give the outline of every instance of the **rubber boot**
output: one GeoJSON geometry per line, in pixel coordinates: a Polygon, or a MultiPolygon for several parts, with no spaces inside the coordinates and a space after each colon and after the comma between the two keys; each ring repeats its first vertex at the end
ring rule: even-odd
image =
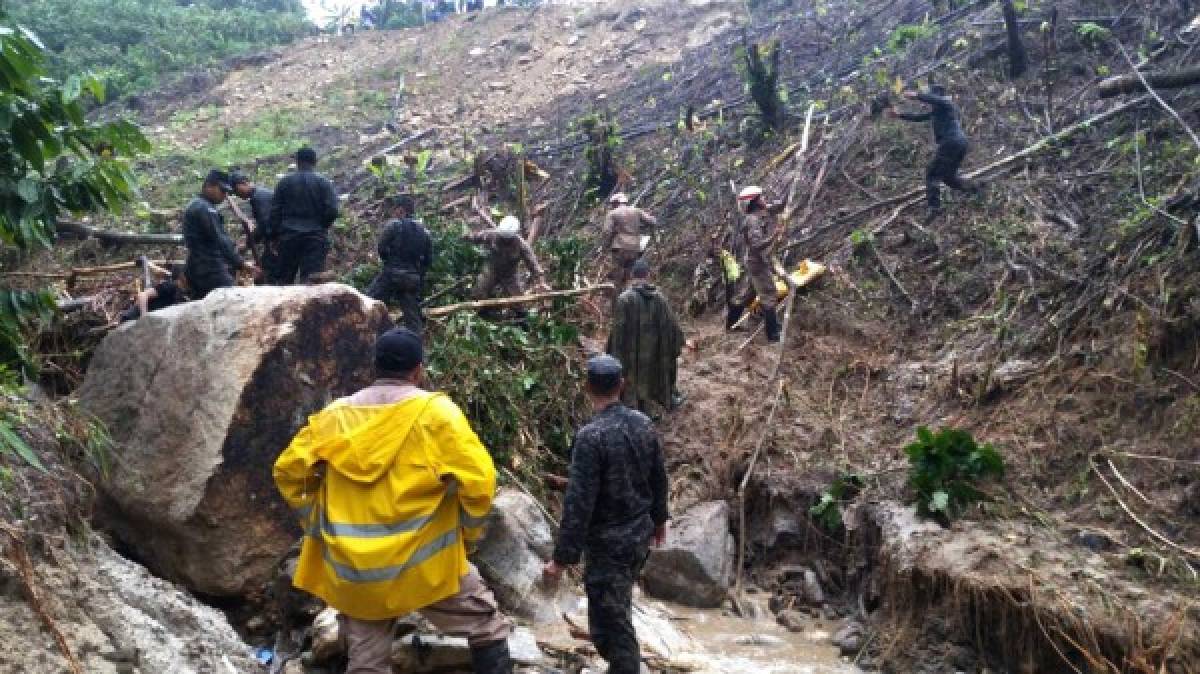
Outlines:
{"type": "Polygon", "coordinates": [[[765,310],[763,315],[767,340],[770,344],[779,342],[781,329],[777,313],[773,308],[769,310],[765,310]]]}
{"type": "Polygon", "coordinates": [[[482,644],[471,649],[471,658],[473,670],[477,674],[513,674],[513,664],[510,654],[507,641],[502,640],[482,644]]]}
{"type": "Polygon", "coordinates": [[[730,304],[727,309],[726,326],[726,330],[728,331],[732,330],[743,314],[745,309],[744,305],[736,304],[730,304]]]}

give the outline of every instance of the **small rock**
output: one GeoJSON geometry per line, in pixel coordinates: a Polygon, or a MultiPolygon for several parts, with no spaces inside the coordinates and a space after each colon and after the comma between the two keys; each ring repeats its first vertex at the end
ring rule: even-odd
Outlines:
{"type": "Polygon", "coordinates": [[[338,611],[333,608],[325,608],[317,616],[312,625],[312,662],[319,663],[329,662],[342,652],[342,643],[339,633],[338,611]]]}
{"type": "Polygon", "coordinates": [[[646,28],[647,24],[647,20],[643,18],[638,20],[634,25],[634,30],[638,32],[642,31],[646,28]]]}
{"type": "Polygon", "coordinates": [[[761,634],[750,634],[737,637],[734,642],[740,645],[776,647],[782,646],[786,643],[782,638],[771,635],[761,634]]]}
{"type": "Polygon", "coordinates": [[[266,626],[266,621],[264,617],[260,616],[254,616],[247,621],[245,625],[246,630],[251,633],[259,633],[263,631],[266,626]]]}
{"type": "Polygon", "coordinates": [[[1095,552],[1103,552],[1111,550],[1115,544],[1113,540],[1106,534],[1095,531],[1080,531],[1076,537],[1076,541],[1081,545],[1095,552]]]}
{"type": "Polygon", "coordinates": [[[816,573],[811,570],[805,570],[804,577],[804,592],[806,601],[813,605],[822,605],[825,601],[825,597],[816,573]]]}
{"type": "Polygon", "coordinates": [[[523,65],[528,64],[532,62],[532,56],[524,55],[518,58],[517,63],[523,65]]]}
{"type": "Polygon", "coordinates": [[[802,632],[806,627],[808,621],[806,616],[800,612],[795,610],[784,610],[777,615],[777,622],[786,629],[792,632],[802,632]]]}
{"type": "Polygon", "coordinates": [[[838,647],[842,656],[848,656],[856,654],[862,649],[864,642],[864,629],[861,623],[852,620],[836,632],[831,640],[834,646],[838,647]]]}
{"type": "Polygon", "coordinates": [[[569,47],[575,46],[581,40],[581,36],[578,34],[573,34],[566,40],[566,45],[569,47]]]}
{"type": "Polygon", "coordinates": [[[472,49],[468,52],[471,57],[478,57],[484,55],[486,52],[485,48],[477,47],[472,49]]]}
{"type": "Polygon", "coordinates": [[[499,81],[488,82],[489,89],[496,91],[501,91],[506,90],[510,87],[507,83],[499,81]]]}

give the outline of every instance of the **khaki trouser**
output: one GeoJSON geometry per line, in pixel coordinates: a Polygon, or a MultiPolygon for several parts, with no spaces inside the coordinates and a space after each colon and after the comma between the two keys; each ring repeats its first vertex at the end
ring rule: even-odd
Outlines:
{"type": "MultiPolygon", "coordinates": [[[[486,586],[474,565],[461,580],[459,593],[422,609],[418,612],[444,634],[467,638],[472,648],[485,644],[507,639],[512,630],[512,623],[499,609],[493,594],[486,586]]],[[[392,629],[394,620],[364,621],[341,615],[339,628],[348,654],[347,674],[392,674],[392,629]]]]}

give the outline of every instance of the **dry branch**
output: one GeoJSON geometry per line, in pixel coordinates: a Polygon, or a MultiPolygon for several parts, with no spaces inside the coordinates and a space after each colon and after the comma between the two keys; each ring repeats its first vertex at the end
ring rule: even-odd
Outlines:
{"type": "Polygon", "coordinates": [[[459,311],[504,308],[523,305],[548,299],[565,298],[610,291],[615,287],[612,283],[600,283],[589,287],[566,290],[530,294],[519,296],[471,301],[430,309],[426,314],[430,317],[439,317],[451,314],[459,311]]]}
{"type": "Polygon", "coordinates": [[[94,238],[105,243],[116,245],[132,244],[155,245],[183,245],[183,236],[178,234],[146,234],[130,232],[118,232],[103,230],[75,221],[59,220],[56,224],[57,234],[84,239],[94,238]]]}
{"type": "MultiPolygon", "coordinates": [[[[138,261],[120,263],[93,267],[79,267],[63,272],[34,272],[22,271],[2,272],[3,276],[51,279],[72,279],[83,276],[97,276],[122,271],[138,269],[143,265],[138,261]]],[[[182,261],[157,260],[153,261],[148,260],[151,270],[161,273],[169,273],[167,268],[176,264],[182,264],[182,261]]]]}

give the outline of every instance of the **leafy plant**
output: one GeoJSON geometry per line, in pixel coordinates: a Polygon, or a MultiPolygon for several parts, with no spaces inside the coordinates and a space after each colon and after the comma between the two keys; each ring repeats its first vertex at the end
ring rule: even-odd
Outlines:
{"type": "Polygon", "coordinates": [[[11,420],[7,418],[0,418],[0,455],[14,455],[20,458],[30,465],[42,472],[46,472],[46,468],[33,450],[14,430],[11,424],[11,420]]]}
{"type": "Polygon", "coordinates": [[[817,503],[810,508],[810,513],[824,529],[831,532],[840,529],[844,525],[842,511],[843,505],[855,497],[863,485],[862,479],[858,475],[848,474],[837,477],[823,493],[817,503]]]}
{"type": "Polygon", "coordinates": [[[887,46],[888,50],[893,53],[899,53],[912,44],[933,36],[937,33],[937,25],[929,23],[903,24],[895,28],[888,37],[887,46]]]}
{"type": "Polygon", "coordinates": [[[1092,22],[1085,22],[1077,26],[1076,32],[1084,46],[1091,49],[1095,49],[1108,41],[1111,37],[1111,32],[1108,28],[1092,22]]]}
{"type": "Polygon", "coordinates": [[[1004,462],[997,450],[990,444],[979,445],[968,431],[946,427],[935,434],[923,426],[917,429],[917,441],[907,446],[905,452],[909,459],[909,486],[916,492],[918,512],[925,516],[934,516],[947,521],[959,515],[970,504],[982,499],[985,495],[975,486],[979,481],[992,477],[1001,477],[1004,473],[1004,462]]]}
{"type": "MultiPolygon", "coordinates": [[[[0,217],[0,242],[19,248],[50,247],[57,218],[71,212],[118,209],[133,199],[136,188],[128,157],[150,147],[136,126],[124,121],[93,123],[84,118],[84,93],[101,102],[106,91],[98,78],[88,75],[73,75],[61,84],[45,77],[45,49],[31,31],[11,23],[0,13],[0,217]]],[[[0,363],[32,365],[22,334],[34,321],[47,319],[54,311],[54,298],[47,293],[0,289],[0,363]]]]}

